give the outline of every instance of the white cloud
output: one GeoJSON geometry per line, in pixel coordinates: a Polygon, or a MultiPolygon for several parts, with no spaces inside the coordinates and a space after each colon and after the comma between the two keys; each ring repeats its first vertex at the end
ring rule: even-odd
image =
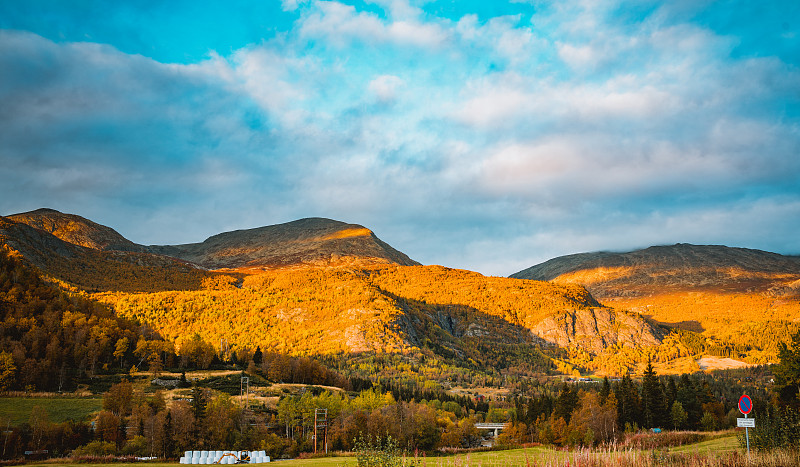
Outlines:
{"type": "Polygon", "coordinates": [[[401,78],[391,75],[381,75],[372,80],[369,84],[368,89],[372,93],[382,102],[391,102],[395,100],[398,88],[402,87],[405,83],[401,78]]]}
{"type": "MultiPolygon", "coordinates": [[[[303,17],[300,21],[300,34],[308,37],[323,38],[338,47],[343,47],[353,40],[357,40],[369,43],[393,43],[399,45],[413,46],[423,48],[439,48],[447,39],[447,34],[443,28],[435,23],[424,23],[412,18],[391,21],[387,24],[375,15],[369,13],[356,11],[355,7],[332,1],[317,1],[315,10],[303,17]]],[[[404,18],[408,15],[400,14],[404,18]]]]}
{"type": "Polygon", "coordinates": [[[453,29],[462,42],[461,47],[476,48],[481,51],[489,51],[498,58],[505,60],[513,66],[529,63],[532,58],[549,46],[546,40],[536,36],[531,28],[519,25],[521,18],[517,16],[503,16],[489,19],[485,24],[479,24],[477,15],[465,15],[455,25],[453,29]]]}
{"type": "Polygon", "coordinates": [[[2,140],[0,185],[6,187],[0,205],[10,213],[14,202],[46,204],[49,196],[113,213],[138,202],[136,215],[114,227],[137,233],[137,240],[155,243],[201,240],[199,233],[184,239],[183,214],[193,230],[207,234],[318,215],[361,223],[376,231],[416,259],[507,275],[553,255],[608,248],[623,249],[677,241],[725,243],[797,252],[799,148],[796,109],[800,72],[775,57],[730,58],[735,38],[718,36],[704,26],[665,20],[657,15],[640,23],[617,24],[607,14],[617,6],[606,1],[596,12],[591,2],[541,5],[528,23],[523,16],[439,18],[404,0],[376,0],[386,15],[340,3],[283,0],[285,10],[298,10],[293,28],[257,44],[192,65],[167,65],[95,44],[55,43],[30,34],[0,31],[0,136],[2,140]],[[738,228],[752,219],[775,233],[738,228]],[[120,180],[119,187],[90,183],[92,178],[120,180]]]}

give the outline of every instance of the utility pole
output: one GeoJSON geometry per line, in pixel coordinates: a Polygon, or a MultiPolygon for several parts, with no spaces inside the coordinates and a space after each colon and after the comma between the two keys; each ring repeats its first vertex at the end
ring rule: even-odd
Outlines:
{"type": "Polygon", "coordinates": [[[7,427],[5,431],[4,430],[5,438],[3,448],[3,450],[2,457],[5,458],[6,448],[8,437],[11,432],[10,427],[10,418],[7,422],[7,427]]]}
{"type": "Polygon", "coordinates": [[[249,410],[249,377],[241,377],[240,382],[240,395],[245,403],[245,410],[249,410]]]}
{"type": "Polygon", "coordinates": [[[314,443],[314,453],[317,454],[318,439],[318,435],[321,428],[324,434],[324,440],[323,444],[326,455],[328,451],[327,438],[327,416],[328,410],[324,409],[316,408],[315,411],[314,443]]]}

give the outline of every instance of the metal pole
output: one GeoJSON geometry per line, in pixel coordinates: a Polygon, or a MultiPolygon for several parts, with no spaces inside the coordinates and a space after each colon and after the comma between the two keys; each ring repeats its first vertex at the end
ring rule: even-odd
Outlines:
{"type": "MultiPolygon", "coordinates": [[[[749,433],[749,429],[748,427],[744,427],[746,428],[746,437],[747,451],[748,457],[750,454],[749,433]]],[[[746,419],[748,415],[746,414],[744,414],[745,419],[746,419]]]]}

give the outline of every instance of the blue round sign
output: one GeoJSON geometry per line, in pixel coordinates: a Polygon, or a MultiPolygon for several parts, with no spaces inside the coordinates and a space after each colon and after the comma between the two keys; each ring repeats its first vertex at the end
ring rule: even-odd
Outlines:
{"type": "Polygon", "coordinates": [[[738,407],[741,413],[747,415],[752,411],[752,401],[748,395],[742,395],[739,400],[738,407]]]}

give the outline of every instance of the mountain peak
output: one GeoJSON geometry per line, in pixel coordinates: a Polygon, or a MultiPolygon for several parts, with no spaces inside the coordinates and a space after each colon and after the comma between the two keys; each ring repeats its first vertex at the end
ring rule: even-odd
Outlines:
{"type": "Polygon", "coordinates": [[[29,226],[49,233],[69,243],[97,250],[107,250],[145,252],[145,248],[130,241],[113,229],[96,223],[80,216],[72,214],[65,214],[51,208],[41,208],[36,210],[7,216],[11,220],[29,225],[29,226]]]}
{"type": "Polygon", "coordinates": [[[325,218],[314,217],[301,219],[281,224],[226,232],[212,236],[200,243],[169,246],[151,246],[151,251],[189,261],[210,269],[264,268],[268,269],[298,266],[327,266],[381,264],[417,265],[417,263],[379,239],[371,230],[363,226],[325,218]]]}
{"type": "Polygon", "coordinates": [[[597,297],[603,298],[624,290],[628,293],[643,293],[644,289],[668,287],[674,289],[689,289],[714,285],[731,289],[744,288],[767,288],[773,286],[773,276],[800,274],[800,258],[752,249],[731,247],[720,245],[699,245],[680,243],[672,245],[651,246],[647,248],[623,253],[606,252],[584,253],[558,257],[513,274],[513,278],[542,280],[583,284],[597,297]]]}

